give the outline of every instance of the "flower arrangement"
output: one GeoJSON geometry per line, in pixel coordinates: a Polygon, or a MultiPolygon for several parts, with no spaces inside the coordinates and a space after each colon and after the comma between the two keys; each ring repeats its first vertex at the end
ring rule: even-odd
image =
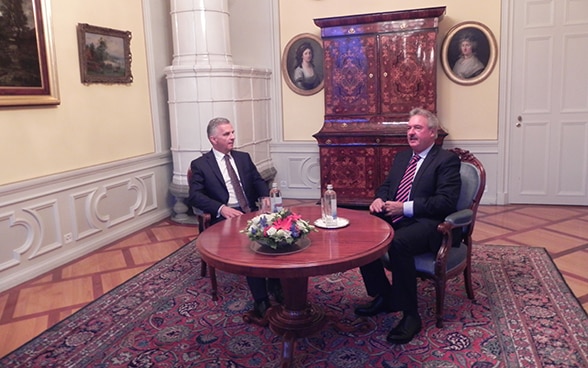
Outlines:
{"type": "Polygon", "coordinates": [[[298,240],[303,238],[312,231],[316,231],[315,227],[307,221],[302,219],[300,215],[294,213],[287,209],[284,209],[278,212],[263,214],[257,216],[247,222],[247,227],[241,232],[246,234],[250,240],[256,241],[260,243],[268,246],[274,249],[282,248],[293,244],[298,240]]]}

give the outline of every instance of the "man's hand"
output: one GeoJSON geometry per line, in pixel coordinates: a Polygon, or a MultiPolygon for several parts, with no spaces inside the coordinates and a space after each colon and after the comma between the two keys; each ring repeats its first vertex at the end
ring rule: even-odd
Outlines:
{"type": "Polygon", "coordinates": [[[384,209],[385,203],[381,198],[377,198],[369,205],[370,212],[375,213],[381,213],[384,209]]]}
{"type": "Polygon", "coordinates": [[[384,213],[384,215],[388,216],[403,215],[403,203],[396,201],[388,201],[384,202],[381,198],[376,198],[370,205],[369,209],[373,213],[384,213]]]}
{"type": "Polygon", "coordinates": [[[221,209],[220,213],[223,217],[227,219],[239,216],[243,214],[244,213],[234,208],[227,206],[223,206],[221,209]]]}
{"type": "Polygon", "coordinates": [[[384,210],[383,210],[386,216],[390,216],[403,215],[403,202],[393,201],[386,201],[384,205],[384,210]]]}

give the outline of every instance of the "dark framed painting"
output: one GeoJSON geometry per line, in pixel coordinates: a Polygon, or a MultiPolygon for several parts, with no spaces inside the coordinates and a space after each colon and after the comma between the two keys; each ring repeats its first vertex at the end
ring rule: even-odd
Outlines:
{"type": "Polygon", "coordinates": [[[296,36],[291,39],[285,47],[282,58],[281,68],[283,77],[287,85],[296,93],[300,95],[307,96],[315,94],[324,88],[324,57],[323,53],[322,42],[319,37],[309,33],[304,33],[296,36]]]}
{"type": "Polygon", "coordinates": [[[497,46],[495,38],[490,29],[486,26],[478,22],[468,21],[456,25],[449,30],[443,41],[441,53],[441,61],[443,69],[447,76],[453,81],[462,85],[473,85],[481,82],[487,78],[491,73],[496,63],[497,57],[497,46]]]}
{"type": "Polygon", "coordinates": [[[51,105],[56,105],[60,103],[58,89],[56,64],[51,23],[50,5],[49,1],[39,0],[0,0],[0,51],[0,94],[0,106],[51,105]]]}
{"type": "Polygon", "coordinates": [[[81,79],[82,83],[132,83],[130,41],[132,36],[131,32],[118,30],[86,24],[79,23],[77,27],[78,45],[81,79]]]}

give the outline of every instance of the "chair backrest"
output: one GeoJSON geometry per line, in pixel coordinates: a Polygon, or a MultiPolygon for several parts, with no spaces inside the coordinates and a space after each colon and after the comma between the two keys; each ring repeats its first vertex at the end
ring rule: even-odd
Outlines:
{"type": "Polygon", "coordinates": [[[461,182],[461,189],[457,205],[457,210],[460,210],[470,208],[474,202],[476,193],[477,194],[480,187],[480,173],[477,167],[472,164],[468,162],[462,162],[460,170],[461,182]]]}
{"type": "MultiPolygon", "coordinates": [[[[211,215],[207,213],[204,213],[203,211],[198,208],[194,207],[192,207],[192,211],[193,213],[196,217],[198,222],[199,228],[199,232],[202,233],[206,228],[210,226],[211,220],[211,215]]],[[[187,176],[188,186],[190,187],[191,180],[193,174],[191,168],[188,168],[187,172],[187,176]]]]}
{"type": "Polygon", "coordinates": [[[468,151],[459,148],[449,149],[460,157],[461,165],[460,172],[462,184],[457,206],[457,210],[470,209],[473,211],[473,218],[470,226],[467,227],[466,234],[471,235],[477,212],[478,207],[485,189],[486,177],[485,169],[479,160],[472,154],[468,151]]]}

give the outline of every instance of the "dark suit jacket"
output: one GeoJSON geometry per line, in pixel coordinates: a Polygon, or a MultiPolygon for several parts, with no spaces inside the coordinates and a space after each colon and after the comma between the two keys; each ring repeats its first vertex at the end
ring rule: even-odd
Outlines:
{"type": "MultiPolygon", "coordinates": [[[[223,204],[227,204],[229,194],[216,159],[212,150],[191,162],[192,176],[189,187],[189,195],[188,200],[189,204],[211,214],[214,222],[218,210],[223,204]]],[[[232,150],[231,155],[235,161],[242,185],[249,204],[252,210],[257,210],[256,203],[259,197],[268,196],[269,190],[267,183],[264,181],[248,153],[232,150]]]]}
{"type": "MultiPolygon", "coordinates": [[[[409,200],[414,201],[414,220],[421,222],[426,222],[435,227],[443,221],[445,217],[455,211],[461,187],[460,168],[461,163],[458,156],[435,145],[426,157],[415,176],[411,190],[409,200]]],[[[412,150],[407,150],[398,153],[395,157],[388,176],[376,192],[376,197],[380,198],[385,201],[394,199],[397,190],[412,155],[412,150]]]]}

